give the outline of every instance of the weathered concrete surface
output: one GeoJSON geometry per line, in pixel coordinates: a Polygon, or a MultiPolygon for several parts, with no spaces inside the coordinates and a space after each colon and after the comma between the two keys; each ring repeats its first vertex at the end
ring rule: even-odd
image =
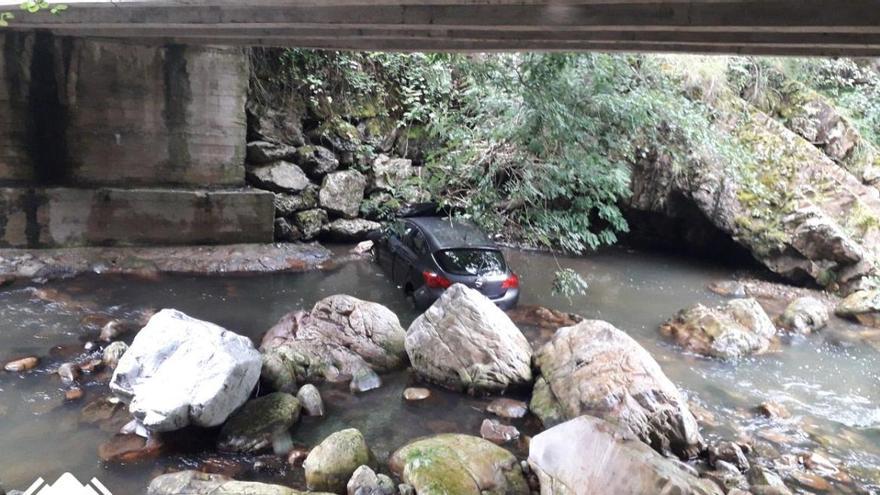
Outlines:
{"type": "Polygon", "coordinates": [[[880,52],[877,36],[880,19],[875,0],[851,0],[837,3],[829,10],[827,0],[775,0],[771,2],[698,0],[598,0],[568,1],[476,0],[467,2],[392,0],[346,0],[267,2],[253,6],[229,0],[208,0],[196,3],[174,0],[157,5],[143,2],[100,2],[77,3],[61,17],[43,13],[16,21],[17,29],[45,29],[73,35],[133,38],[143,41],[151,38],[157,43],[218,43],[363,50],[472,51],[507,50],[614,50],[780,54],[873,56],[880,52]]]}
{"type": "Polygon", "coordinates": [[[151,46],[54,37],[47,35],[0,34],[0,155],[0,179],[59,185],[152,185],[231,186],[243,185],[246,125],[244,113],[248,82],[248,61],[241,49],[211,47],[151,46]]]}
{"type": "Polygon", "coordinates": [[[332,253],[318,244],[237,244],[235,245],[143,248],[95,247],[35,250],[9,249],[0,249],[0,282],[34,279],[45,280],[70,277],[85,273],[129,274],[148,277],[164,273],[211,274],[301,271],[318,268],[320,264],[330,259],[332,253]]]}
{"type": "Polygon", "coordinates": [[[0,247],[65,247],[97,245],[227,244],[245,242],[271,242],[273,237],[274,206],[272,193],[248,189],[211,191],[168,189],[146,189],[0,188],[0,247]]]}

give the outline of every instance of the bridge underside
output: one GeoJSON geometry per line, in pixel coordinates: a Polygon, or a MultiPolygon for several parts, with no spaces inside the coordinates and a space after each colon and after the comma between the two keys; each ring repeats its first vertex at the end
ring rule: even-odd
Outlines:
{"type": "Polygon", "coordinates": [[[171,0],[146,2],[124,1],[109,3],[73,2],[63,14],[20,14],[11,27],[16,30],[48,30],[56,34],[95,38],[132,39],[140,43],[290,46],[309,48],[399,51],[488,51],[511,50],[575,51],[625,51],[838,56],[880,56],[880,1],[876,0],[537,0],[260,0],[248,3],[231,0],[171,0]]]}

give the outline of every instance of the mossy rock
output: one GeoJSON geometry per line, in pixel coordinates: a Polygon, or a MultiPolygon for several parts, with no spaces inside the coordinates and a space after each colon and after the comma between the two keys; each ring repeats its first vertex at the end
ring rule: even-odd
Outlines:
{"type": "Polygon", "coordinates": [[[291,394],[277,392],[249,401],[232,415],[222,427],[218,443],[221,450],[237,452],[257,452],[269,448],[276,437],[285,433],[297,422],[300,416],[301,406],[300,402],[291,394]]]}
{"type": "Polygon", "coordinates": [[[551,427],[561,423],[567,419],[565,416],[561,405],[553,394],[547,382],[542,376],[536,380],[531,400],[529,404],[529,410],[542,421],[545,428],[551,427]]]}
{"type": "Polygon", "coordinates": [[[482,438],[460,434],[442,434],[415,441],[396,451],[389,461],[392,471],[413,487],[419,495],[525,495],[531,493],[516,458],[508,451],[482,438]]]}
{"type": "Polygon", "coordinates": [[[345,493],[347,483],[355,471],[361,466],[365,465],[372,468],[376,467],[375,461],[361,432],[354,428],[339,431],[330,435],[311,451],[303,464],[307,486],[309,490],[318,490],[331,491],[337,493],[345,493]]]}

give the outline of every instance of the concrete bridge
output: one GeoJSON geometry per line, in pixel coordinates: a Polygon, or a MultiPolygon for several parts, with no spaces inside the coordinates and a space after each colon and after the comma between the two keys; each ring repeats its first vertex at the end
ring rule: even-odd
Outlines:
{"type": "Polygon", "coordinates": [[[788,55],[817,55],[880,56],[880,0],[320,0],[163,0],[147,2],[122,0],[113,2],[67,2],[71,8],[58,17],[46,12],[16,18],[14,30],[46,29],[56,34],[101,38],[123,38],[152,43],[213,44],[291,46],[311,48],[402,51],[579,50],[608,51],[646,51],[788,55]]]}
{"type": "Polygon", "coordinates": [[[248,86],[247,58],[237,45],[292,46],[314,48],[401,51],[583,50],[600,51],[644,51],[802,55],[880,56],[880,0],[255,0],[183,0],[92,2],[66,1],[70,8],[61,14],[19,12],[17,0],[0,0],[0,11],[13,11],[16,17],[8,28],[0,28],[0,247],[48,247],[82,245],[149,245],[175,243],[271,242],[273,235],[273,194],[245,187],[246,103],[248,86]]]}

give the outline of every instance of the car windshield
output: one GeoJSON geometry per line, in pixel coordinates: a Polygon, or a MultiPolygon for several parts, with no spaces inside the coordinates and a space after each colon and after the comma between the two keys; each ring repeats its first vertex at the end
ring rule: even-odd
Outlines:
{"type": "Polygon", "coordinates": [[[435,257],[438,263],[443,270],[449,273],[459,275],[481,275],[489,273],[502,273],[506,271],[506,266],[503,256],[500,251],[484,249],[450,249],[436,252],[435,257]]]}

